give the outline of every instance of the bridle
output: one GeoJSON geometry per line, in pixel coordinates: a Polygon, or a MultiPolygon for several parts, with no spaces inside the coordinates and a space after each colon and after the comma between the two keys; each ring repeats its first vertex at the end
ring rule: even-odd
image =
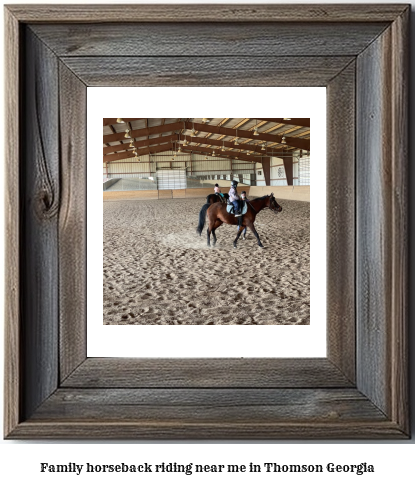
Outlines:
{"type": "Polygon", "coordinates": [[[271,195],[269,205],[269,209],[273,211],[274,213],[278,213],[282,210],[281,206],[277,203],[275,197],[271,195]]]}

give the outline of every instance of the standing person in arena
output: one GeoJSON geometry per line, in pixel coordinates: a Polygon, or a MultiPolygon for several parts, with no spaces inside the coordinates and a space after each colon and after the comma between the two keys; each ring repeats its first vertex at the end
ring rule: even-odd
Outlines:
{"type": "MultiPolygon", "coordinates": [[[[249,202],[249,199],[247,198],[246,191],[242,191],[241,194],[241,200],[242,206],[244,201],[249,202]]],[[[246,226],[242,233],[242,239],[245,240],[246,236],[247,228],[246,226]]],[[[239,231],[240,226],[239,225],[237,230],[239,231]]]]}
{"type": "Polygon", "coordinates": [[[233,205],[234,207],[235,217],[237,217],[241,216],[240,203],[240,198],[238,194],[237,189],[238,182],[232,179],[231,186],[229,193],[229,200],[233,205]]]}

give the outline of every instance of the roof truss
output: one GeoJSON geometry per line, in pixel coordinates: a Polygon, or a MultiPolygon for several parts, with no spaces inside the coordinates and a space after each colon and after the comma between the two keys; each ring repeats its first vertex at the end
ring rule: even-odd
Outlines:
{"type": "MultiPolygon", "coordinates": [[[[139,155],[152,154],[177,149],[179,143],[188,142],[185,152],[198,152],[212,155],[215,147],[221,147],[219,156],[250,161],[259,160],[264,157],[277,156],[284,151],[297,149],[309,151],[310,147],[309,130],[300,130],[309,127],[310,119],[242,119],[230,128],[223,125],[232,119],[223,119],[218,123],[206,123],[190,122],[189,119],[166,124],[164,119],[159,119],[160,125],[149,126],[149,119],[129,119],[123,118],[129,133],[127,138],[125,132],[115,132],[113,126],[109,125],[114,134],[103,135],[104,146],[103,151],[104,162],[108,162],[130,158],[129,152],[134,149],[130,146],[132,141],[139,155]],[[132,130],[131,121],[144,120],[146,127],[132,130]],[[193,131],[195,136],[185,135],[184,131],[193,131]],[[256,136],[253,129],[259,130],[265,129],[256,136]],[[254,125],[249,127],[248,123],[254,121],[254,125]],[[275,123],[271,128],[269,123],[275,123]],[[240,143],[235,145],[236,139],[240,143]],[[271,133],[279,130],[276,134],[271,133]],[[241,127],[246,125],[247,129],[241,127]]],[[[116,119],[104,119],[104,121],[116,123],[116,119]]]]}

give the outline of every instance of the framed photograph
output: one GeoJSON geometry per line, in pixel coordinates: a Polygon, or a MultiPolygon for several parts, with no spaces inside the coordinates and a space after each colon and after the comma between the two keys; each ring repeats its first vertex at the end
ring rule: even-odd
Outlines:
{"type": "Polygon", "coordinates": [[[407,292],[408,33],[409,5],[385,4],[379,5],[215,5],[126,5],[121,9],[115,5],[61,5],[12,5],[5,8],[6,36],[7,149],[6,162],[7,301],[6,305],[5,438],[10,439],[259,439],[407,439],[409,435],[407,292]],[[89,301],[87,267],[87,172],[91,143],[86,135],[88,90],[93,87],[273,87],[326,87],[326,284],[325,301],[326,355],[322,357],[207,357],[99,357],[87,355],[87,316],[89,301]]]}
{"type": "Polygon", "coordinates": [[[325,262],[326,88],[320,87],[88,87],[87,112],[88,165],[87,184],[87,284],[88,306],[87,355],[93,357],[236,357],[322,357],[326,356],[325,323],[325,262]],[[227,215],[226,206],[218,208],[226,223],[216,228],[216,245],[207,246],[207,203],[227,196],[234,179],[241,199],[246,193],[249,203],[243,215],[251,216],[260,239],[259,243],[247,223],[235,243],[237,219],[227,215]],[[318,164],[318,191],[311,192],[311,206],[320,209],[310,218],[310,146],[318,164]],[[104,114],[122,112],[132,116],[131,100],[140,100],[139,111],[150,118],[105,118],[104,114]],[[192,118],[176,116],[195,112],[196,103],[198,112],[232,113],[234,117],[192,118]],[[265,197],[272,193],[282,211],[270,211],[265,197]],[[271,118],[276,112],[292,115],[289,120],[271,118]],[[258,105],[268,112],[260,118],[254,118],[258,105]],[[254,214],[250,207],[263,203],[261,211],[254,214]],[[266,178],[257,174],[262,166],[267,168],[266,178]],[[103,144],[103,164],[97,148],[103,144]],[[310,287],[314,292],[310,311],[310,287]],[[104,192],[101,180],[101,164],[103,168],[104,192]],[[224,193],[213,194],[216,188],[224,193]],[[103,323],[97,319],[103,313],[103,323]]]}

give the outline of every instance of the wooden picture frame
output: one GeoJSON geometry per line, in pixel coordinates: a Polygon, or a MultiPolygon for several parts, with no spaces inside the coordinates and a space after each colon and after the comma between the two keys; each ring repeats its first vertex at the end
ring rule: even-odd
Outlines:
{"type": "Polygon", "coordinates": [[[407,329],[407,256],[408,36],[409,5],[368,5],[47,5],[6,7],[7,173],[6,200],[7,261],[5,432],[6,439],[59,438],[148,439],[406,439],[409,435],[407,329]],[[327,236],[327,358],[317,359],[115,359],[86,357],[86,189],[86,88],[99,85],[134,86],[326,86],[328,110],[327,236]]]}

